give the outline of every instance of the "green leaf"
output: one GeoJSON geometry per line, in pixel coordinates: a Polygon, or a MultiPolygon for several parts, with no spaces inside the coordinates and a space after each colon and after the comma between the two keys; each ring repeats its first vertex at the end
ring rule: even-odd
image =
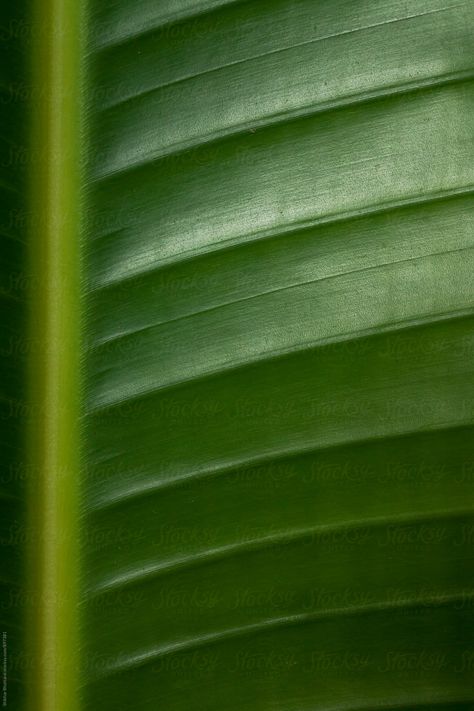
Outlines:
{"type": "Polygon", "coordinates": [[[93,0],[23,0],[0,9],[1,189],[2,223],[1,450],[2,570],[0,584],[5,703],[23,711],[243,711],[374,711],[380,709],[467,711],[473,708],[473,465],[474,69],[472,48],[473,4],[428,0],[93,0]]]}

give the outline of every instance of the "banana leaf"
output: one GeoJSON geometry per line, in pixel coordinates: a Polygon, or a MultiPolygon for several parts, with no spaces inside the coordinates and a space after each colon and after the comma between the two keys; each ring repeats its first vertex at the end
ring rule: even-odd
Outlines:
{"type": "Polygon", "coordinates": [[[388,711],[468,711],[474,708],[473,468],[474,66],[474,4],[423,0],[17,0],[0,8],[1,375],[0,380],[2,705],[17,711],[388,711]]]}

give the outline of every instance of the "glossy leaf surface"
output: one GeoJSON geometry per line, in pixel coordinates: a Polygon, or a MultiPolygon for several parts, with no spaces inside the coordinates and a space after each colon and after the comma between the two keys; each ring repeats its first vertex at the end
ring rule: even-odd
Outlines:
{"type": "Polygon", "coordinates": [[[473,6],[470,2],[359,0],[162,0],[89,0],[84,92],[87,166],[81,173],[84,219],[81,223],[81,337],[80,507],[76,530],[83,557],[76,613],[81,629],[79,703],[86,710],[326,711],[418,708],[464,711],[472,708],[473,378],[474,157],[473,6]]]}

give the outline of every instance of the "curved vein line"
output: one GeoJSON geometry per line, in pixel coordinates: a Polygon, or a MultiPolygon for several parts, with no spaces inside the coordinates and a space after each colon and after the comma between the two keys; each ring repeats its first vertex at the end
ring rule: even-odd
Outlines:
{"type": "Polygon", "coordinates": [[[182,641],[156,647],[140,653],[130,654],[127,658],[106,667],[103,672],[98,674],[96,678],[102,678],[150,664],[161,657],[188,651],[214,644],[218,644],[232,639],[243,638],[267,631],[279,631],[285,627],[301,625],[307,623],[312,624],[325,619],[382,613],[410,608],[416,609],[422,607],[445,607],[467,599],[474,599],[474,594],[464,592],[441,596],[410,598],[395,601],[371,603],[338,608],[326,609],[311,613],[302,613],[276,618],[270,618],[260,622],[227,629],[223,631],[199,636],[182,641]]]}
{"type": "MultiPolygon", "coordinates": [[[[362,208],[340,212],[313,218],[280,225],[276,228],[265,229],[255,232],[225,239],[207,244],[202,248],[185,250],[170,257],[155,261],[150,265],[132,273],[113,278],[104,279],[91,286],[88,293],[93,294],[130,280],[139,280],[145,275],[149,275],[162,269],[172,267],[194,259],[198,259],[208,254],[217,254],[237,248],[251,246],[253,242],[285,237],[294,233],[308,231],[317,227],[324,227],[349,222],[354,220],[368,218],[392,211],[413,207],[422,207],[458,197],[468,197],[474,193],[474,184],[468,185],[428,194],[424,193],[403,199],[382,201],[362,208]]],[[[125,228],[121,228],[95,237],[97,242],[123,232],[125,228]]]]}
{"type": "MultiPolygon", "coordinates": [[[[222,0],[220,5],[210,4],[204,2],[199,5],[194,5],[185,12],[171,13],[165,16],[155,25],[137,30],[129,34],[107,41],[101,43],[97,41],[94,51],[98,53],[119,47],[126,44],[139,40],[144,37],[151,35],[169,26],[183,24],[202,15],[216,13],[229,6],[235,6],[249,2],[249,0],[222,0]]],[[[146,22],[149,25],[151,21],[146,22]]]]}
{"type": "Polygon", "coordinates": [[[250,129],[260,128],[264,129],[283,125],[299,120],[307,119],[320,114],[343,110],[353,106],[371,102],[377,99],[395,97],[424,90],[441,88],[448,85],[470,81],[474,78],[472,71],[465,70],[409,82],[381,87],[354,94],[350,94],[324,102],[317,102],[274,113],[261,117],[228,126],[213,132],[183,141],[172,143],[162,149],[154,150],[146,157],[111,170],[101,172],[101,165],[91,181],[91,185],[100,185],[109,180],[121,179],[129,173],[137,170],[146,169],[162,160],[177,156],[191,150],[197,150],[203,147],[216,142],[236,139],[250,129]]]}
{"type": "Polygon", "coordinates": [[[218,304],[217,305],[186,314],[170,319],[147,325],[130,331],[106,338],[94,344],[91,349],[91,353],[108,345],[113,344],[126,338],[130,338],[142,333],[161,328],[167,325],[213,312],[239,304],[255,300],[301,287],[329,281],[343,277],[366,272],[374,271],[395,265],[404,264],[450,254],[474,250],[474,245],[448,250],[444,250],[407,258],[394,260],[356,269],[352,269],[283,286],[218,304]]]}
{"type": "Polygon", "coordinates": [[[366,528],[375,529],[389,525],[402,526],[409,524],[424,524],[432,522],[461,519],[474,515],[474,509],[454,509],[426,512],[413,512],[409,513],[349,520],[317,525],[300,529],[292,529],[253,538],[209,549],[163,562],[143,564],[132,570],[110,576],[86,591],[87,598],[94,598],[131,586],[149,583],[159,577],[170,575],[212,563],[224,561],[249,553],[255,553],[267,547],[296,543],[315,536],[323,538],[326,533],[336,533],[366,528]]]}
{"type": "Polygon", "coordinates": [[[98,399],[99,404],[90,406],[87,413],[93,416],[134,401],[134,400],[158,396],[159,394],[191,384],[241,370],[255,365],[274,361],[312,350],[316,350],[330,344],[336,344],[394,331],[399,331],[416,326],[422,326],[447,320],[469,317],[473,315],[473,307],[440,313],[431,316],[407,319],[392,322],[354,331],[341,333],[331,336],[304,341],[285,347],[261,352],[250,359],[227,361],[213,368],[183,377],[177,380],[171,380],[147,389],[142,389],[129,393],[120,399],[110,400],[98,399]]]}
{"type": "Polygon", "coordinates": [[[399,23],[426,16],[437,14],[465,6],[465,2],[455,5],[393,19],[375,23],[305,40],[291,45],[270,50],[237,60],[227,62],[221,65],[214,67],[169,81],[112,103],[100,110],[99,114],[121,107],[125,104],[139,100],[167,88],[224,70],[228,68],[243,65],[257,60],[291,51],[296,49],[332,39],[365,31],[392,24],[399,23]]]}
{"type": "MultiPolygon", "coordinates": [[[[84,512],[97,513],[101,514],[109,509],[128,505],[138,499],[173,490],[185,485],[198,483],[217,476],[228,476],[243,468],[253,468],[266,465],[272,462],[314,455],[325,452],[332,452],[352,446],[363,447],[378,443],[382,440],[393,440],[417,437],[436,432],[454,432],[465,429],[472,429],[472,425],[458,424],[449,426],[425,427],[386,434],[356,439],[351,439],[324,446],[311,444],[304,447],[280,449],[269,453],[255,455],[236,461],[186,473],[181,476],[165,480],[156,480],[117,492],[115,489],[112,495],[95,496],[95,501],[85,503],[83,507],[84,512]]],[[[98,463],[98,465],[107,463],[110,459],[98,463]]]]}

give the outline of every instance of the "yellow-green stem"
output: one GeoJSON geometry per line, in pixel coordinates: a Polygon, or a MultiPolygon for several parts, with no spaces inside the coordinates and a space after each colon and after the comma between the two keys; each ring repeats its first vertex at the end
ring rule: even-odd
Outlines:
{"type": "Polygon", "coordinates": [[[33,636],[28,645],[33,661],[29,689],[29,708],[39,711],[75,711],[78,707],[78,564],[77,523],[78,515],[80,380],[79,346],[80,336],[80,274],[81,164],[81,64],[84,22],[82,0],[34,0],[32,89],[31,96],[31,218],[30,225],[31,323],[30,391],[31,411],[29,451],[32,476],[30,492],[30,547],[31,563],[28,576],[31,587],[31,627],[33,636]]]}

